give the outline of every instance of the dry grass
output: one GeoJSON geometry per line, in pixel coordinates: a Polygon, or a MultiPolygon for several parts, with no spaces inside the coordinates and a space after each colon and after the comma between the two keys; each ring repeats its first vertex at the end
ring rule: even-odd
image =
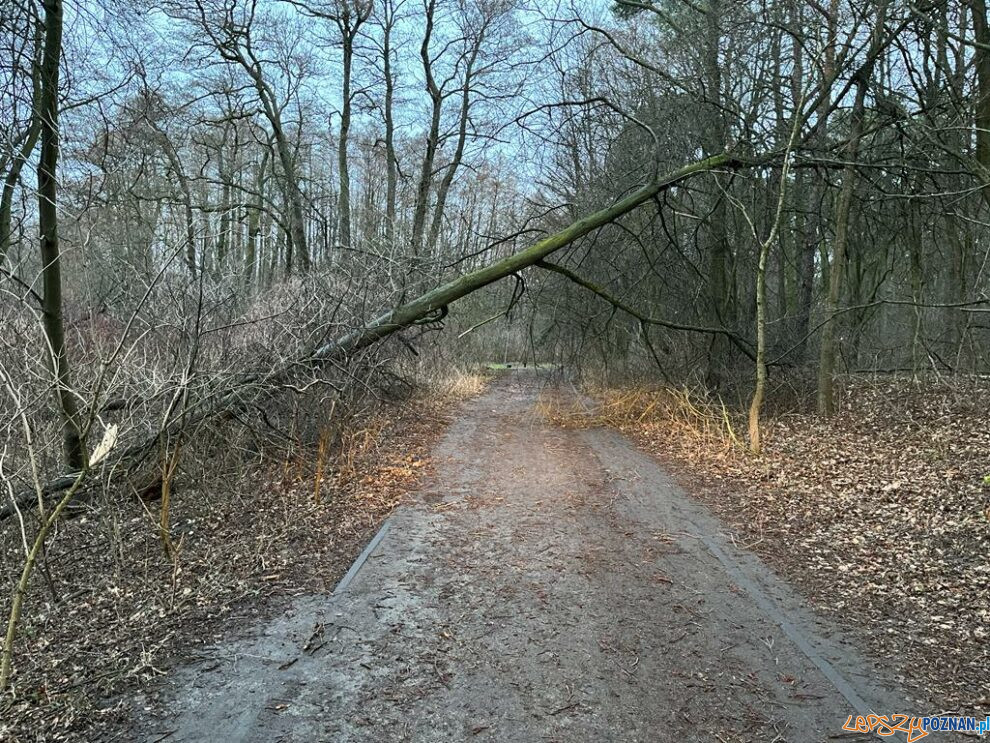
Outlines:
{"type": "Polygon", "coordinates": [[[542,394],[539,406],[541,412],[557,424],[569,427],[609,426],[625,430],[642,431],[652,429],[666,431],[672,440],[692,449],[702,447],[709,452],[719,452],[720,456],[731,456],[741,453],[742,448],[736,430],[739,424],[738,416],[732,416],[724,404],[707,400],[689,388],[662,387],[658,388],[631,387],[627,388],[594,388],[587,391],[594,402],[588,404],[550,392],[542,394]]]}
{"type": "Polygon", "coordinates": [[[434,392],[439,398],[452,402],[468,399],[479,396],[484,390],[491,377],[478,369],[462,368],[453,368],[431,382],[434,392]]]}
{"type": "Polygon", "coordinates": [[[362,464],[368,461],[371,456],[379,451],[383,443],[384,435],[389,421],[388,417],[379,414],[359,423],[355,427],[350,427],[341,434],[341,441],[336,460],[337,485],[346,486],[352,482],[361,474],[362,464]]]}

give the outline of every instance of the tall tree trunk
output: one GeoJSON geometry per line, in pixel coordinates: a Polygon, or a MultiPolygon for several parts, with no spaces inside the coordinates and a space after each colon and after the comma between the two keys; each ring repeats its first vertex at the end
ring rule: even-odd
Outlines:
{"type": "Polygon", "coordinates": [[[461,92],[461,101],[457,139],[454,153],[450,163],[446,167],[444,175],[438,187],[433,217],[431,224],[428,242],[430,252],[434,251],[442,228],[446,202],[453,180],[462,161],[465,149],[471,102],[471,88],[474,68],[485,34],[485,29],[482,29],[469,55],[465,68],[465,75],[461,92]]]}
{"type": "Polygon", "coordinates": [[[304,195],[302,191],[297,163],[290,143],[284,129],[276,95],[263,75],[260,61],[246,58],[238,51],[234,57],[248,73],[254,84],[263,112],[271,127],[271,133],[281,167],[282,184],[289,220],[286,250],[286,273],[290,274],[294,267],[294,260],[298,260],[298,268],[304,271],[310,267],[310,258],[306,233],[304,195]]]}
{"type": "Polygon", "coordinates": [[[984,199],[990,206],[990,28],[988,24],[986,0],[968,0],[973,16],[973,25],[976,44],[973,45],[973,57],[976,73],[976,98],[974,102],[974,116],[976,147],[976,157],[981,177],[985,184],[982,190],[984,199]]]}
{"type": "Polygon", "coordinates": [[[230,171],[230,163],[226,162],[223,145],[221,145],[218,163],[218,174],[222,183],[221,190],[219,221],[219,229],[216,258],[214,269],[217,276],[222,276],[223,270],[227,261],[230,246],[231,222],[230,215],[232,192],[232,175],[230,171]]]}
{"type": "Polygon", "coordinates": [[[418,256],[422,247],[425,230],[429,198],[432,182],[435,159],[439,143],[442,106],[442,93],[434,78],[430,53],[430,42],[432,37],[436,0],[428,0],[426,7],[426,27],[420,52],[427,88],[432,105],[430,126],[427,134],[426,145],[417,186],[411,238],[413,254],[418,256]]]}
{"type": "MultiPolygon", "coordinates": [[[[725,196],[717,189],[713,196],[715,200],[709,220],[707,275],[708,279],[709,324],[730,326],[734,320],[733,292],[730,283],[730,262],[725,196]]],[[[703,67],[706,103],[705,107],[707,135],[704,142],[705,156],[712,156],[725,149],[727,141],[727,124],[721,104],[722,74],[719,58],[721,33],[720,22],[723,0],[710,0],[705,12],[703,67]]],[[[724,336],[716,335],[711,338],[706,383],[711,389],[718,389],[722,384],[725,368],[732,351],[724,336]]]]}
{"type": "Polygon", "coordinates": [[[845,153],[846,163],[843,169],[842,181],[835,208],[835,234],[829,272],[828,292],[825,309],[826,320],[823,327],[820,350],[817,401],[819,413],[826,416],[834,414],[834,377],[836,350],[836,314],[841,296],[845,268],[850,209],[857,178],[855,165],[862,133],[866,84],[865,80],[861,79],[857,83],[857,88],[852,115],[852,126],[845,153]]]}
{"type": "Polygon", "coordinates": [[[795,181],[793,201],[797,213],[794,233],[796,269],[796,316],[792,338],[796,341],[795,357],[799,363],[808,361],[808,349],[807,344],[811,323],[811,310],[813,302],[815,279],[815,258],[817,250],[816,240],[812,229],[808,229],[808,222],[805,212],[807,208],[810,190],[805,173],[801,172],[795,175],[795,181]]]}
{"type": "Polygon", "coordinates": [[[42,269],[43,297],[42,318],[62,421],[63,452],[66,466],[74,471],[84,469],[85,459],[79,417],[79,406],[71,384],[70,363],[66,353],[62,305],[62,287],[57,202],[57,172],[59,152],[59,80],[63,15],[61,0],[44,0],[45,22],[45,41],[41,74],[41,100],[35,105],[41,121],[41,147],[38,168],[38,212],[42,269]]]}
{"type": "Polygon", "coordinates": [[[836,355],[836,315],[841,297],[847,250],[850,210],[857,179],[856,163],[863,130],[867,89],[883,36],[883,30],[887,2],[884,0],[878,4],[866,63],[855,73],[856,91],[851,116],[851,126],[845,150],[846,163],[843,169],[840,191],[835,208],[835,232],[825,312],[826,318],[822,332],[819,363],[817,402],[819,414],[829,416],[834,413],[834,378],[836,355]]]}
{"type": "Polygon", "coordinates": [[[766,352],[766,267],[772,240],[768,240],[760,247],[756,280],[756,336],[757,340],[756,357],[756,369],[754,393],[750,403],[748,424],[750,451],[755,454],[761,454],[762,448],[760,418],[765,395],[767,375],[766,352]]]}
{"type": "Polygon", "coordinates": [[[244,266],[244,281],[246,286],[250,287],[255,273],[259,253],[258,248],[259,235],[261,230],[261,219],[264,206],[264,197],[265,175],[270,155],[270,149],[266,147],[263,153],[262,158],[257,170],[254,187],[255,193],[253,206],[249,207],[247,245],[244,266]]]}
{"type": "MultiPolygon", "coordinates": [[[[351,246],[351,202],[350,177],[348,159],[348,144],[351,121],[351,75],[353,59],[353,46],[356,29],[352,32],[348,20],[341,20],[339,24],[341,29],[343,48],[343,66],[341,122],[338,145],[339,195],[338,211],[339,225],[339,240],[341,245],[346,248],[351,246]]],[[[345,12],[341,19],[349,19],[349,14],[345,12]]]]}
{"type": "Polygon", "coordinates": [[[392,57],[391,38],[395,21],[393,3],[389,0],[386,4],[386,16],[383,29],[383,70],[385,82],[384,118],[385,136],[386,178],[386,201],[385,232],[386,242],[390,249],[394,246],[397,208],[397,189],[398,183],[397,162],[394,141],[395,135],[394,112],[394,94],[395,82],[392,69],[392,57]]]}
{"type": "MultiPolygon", "coordinates": [[[[784,158],[780,168],[778,197],[771,227],[766,239],[760,243],[755,288],[755,319],[757,342],[755,364],[756,368],[754,394],[751,400],[748,425],[750,449],[753,454],[760,454],[762,450],[761,421],[762,406],[766,395],[767,368],[766,355],[767,348],[766,331],[767,320],[766,275],[768,261],[771,249],[778,240],[785,207],[787,202],[791,152],[801,130],[803,118],[799,103],[795,108],[794,117],[784,153],[784,158]]],[[[752,220],[750,224],[754,238],[758,239],[755,224],[752,220]]],[[[803,94],[795,100],[803,102],[803,94]]]]}
{"type": "Polygon", "coordinates": [[[150,124],[156,133],[182,195],[183,216],[185,233],[185,260],[187,269],[191,278],[195,280],[197,273],[196,233],[192,190],[181,160],[168,135],[149,120],[150,124]]]}
{"type": "MultiPolygon", "coordinates": [[[[795,264],[795,314],[789,341],[795,343],[795,358],[799,363],[807,361],[807,338],[811,325],[811,311],[814,293],[816,242],[806,214],[808,206],[808,198],[812,188],[804,171],[795,172],[795,180],[792,199],[795,211],[795,225],[793,231],[793,257],[795,264]]],[[[797,39],[792,39],[792,71],[790,83],[792,101],[802,100],[802,86],[804,82],[804,47],[797,39]]],[[[800,29],[804,21],[801,2],[794,1],[790,4],[789,19],[793,28],[800,29]]],[[[825,64],[834,63],[834,44],[830,42],[826,48],[833,50],[826,53],[825,64]]],[[[829,107],[829,96],[822,96],[823,103],[819,110],[819,115],[825,115],[829,107]]],[[[823,123],[821,136],[824,140],[825,127],[823,123]]],[[[826,68],[825,75],[831,75],[830,68],[826,68]]],[[[830,15],[829,28],[834,26],[830,15]]]]}
{"type": "MultiPolygon", "coordinates": [[[[820,251],[824,256],[825,216],[816,208],[813,219],[805,221],[805,236],[801,245],[798,260],[798,302],[796,335],[798,340],[796,359],[809,361],[808,336],[811,326],[811,317],[814,295],[816,256],[820,251]]],[[[826,35],[822,57],[822,95],[817,99],[814,142],[825,152],[828,147],[829,114],[832,108],[831,88],[837,76],[839,0],[829,0],[825,29],[826,35]]],[[[803,75],[803,46],[795,40],[793,49],[795,70],[792,79],[792,96],[795,101],[801,81],[799,74],[803,75]]],[[[806,188],[796,192],[796,199],[803,201],[805,206],[824,192],[826,186],[811,180],[806,188]]],[[[802,5],[796,2],[792,7],[791,21],[795,28],[802,28],[804,23],[802,5]]],[[[822,284],[827,286],[829,282],[827,261],[823,261],[822,284]]]]}
{"type": "Polygon", "coordinates": [[[289,222],[288,239],[286,247],[286,273],[291,274],[295,267],[294,260],[298,260],[298,269],[305,271],[311,266],[306,236],[304,216],[304,198],[299,182],[293,154],[286,138],[279,125],[274,133],[276,148],[282,170],[283,188],[288,209],[289,222]]]}
{"type": "MultiPolygon", "coordinates": [[[[14,192],[18,184],[23,167],[31,157],[41,134],[42,122],[37,110],[32,110],[31,117],[20,148],[11,161],[10,167],[4,179],[2,191],[0,195],[0,264],[4,261],[12,243],[12,208],[14,192]]],[[[41,101],[41,73],[43,42],[43,30],[41,22],[35,25],[35,48],[32,63],[32,81],[33,97],[35,101],[41,101]]]]}
{"type": "Polygon", "coordinates": [[[4,179],[2,194],[0,198],[0,262],[5,259],[12,243],[12,209],[14,192],[17,186],[23,166],[30,158],[37,144],[41,131],[41,123],[38,117],[34,116],[20,149],[16,155],[4,179]]]}

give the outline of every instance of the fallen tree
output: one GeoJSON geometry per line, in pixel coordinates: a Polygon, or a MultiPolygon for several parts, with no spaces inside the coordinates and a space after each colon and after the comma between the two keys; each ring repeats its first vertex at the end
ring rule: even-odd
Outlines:
{"type": "MultiPolygon", "coordinates": [[[[119,472],[129,463],[140,461],[180,431],[245,405],[260,396],[289,382],[301,369],[343,360],[403,329],[442,318],[450,304],[474,292],[531,266],[539,265],[545,258],[598,229],[613,222],[653,199],[662,192],[699,173],[766,164],[772,157],[754,158],[725,153],[688,164],[652,181],[611,205],[572,223],[565,228],[516,253],[445,283],[408,302],[386,312],[339,338],[324,344],[276,369],[246,374],[237,379],[233,387],[215,395],[206,395],[190,404],[183,415],[168,422],[147,439],[123,447],[104,460],[104,472],[119,472]]],[[[35,503],[62,492],[77,484],[76,473],[68,473],[10,498],[0,512],[0,521],[35,503]]],[[[706,332],[729,332],[722,329],[705,329],[706,332]]]]}
{"type": "Polygon", "coordinates": [[[745,158],[725,153],[697,161],[671,172],[644,186],[612,205],[579,220],[529,247],[475,271],[463,275],[430,291],[407,303],[391,310],[343,337],[319,348],[309,357],[312,362],[348,355],[379,341],[397,331],[410,326],[440,311],[451,303],[499,280],[540,262],[550,255],[594,231],[614,221],[654,198],[663,191],[696,174],[722,168],[735,168],[763,163],[768,159],[745,158]]]}

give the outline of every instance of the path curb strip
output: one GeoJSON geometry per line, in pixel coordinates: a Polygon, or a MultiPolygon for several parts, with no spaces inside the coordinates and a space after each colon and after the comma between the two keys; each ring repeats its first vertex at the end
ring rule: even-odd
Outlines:
{"type": "Polygon", "coordinates": [[[363,565],[372,554],[385,536],[390,526],[390,520],[387,518],[378,531],[348,570],[332,592],[331,597],[336,596],[345,591],[351,582],[357,575],[363,565]]]}

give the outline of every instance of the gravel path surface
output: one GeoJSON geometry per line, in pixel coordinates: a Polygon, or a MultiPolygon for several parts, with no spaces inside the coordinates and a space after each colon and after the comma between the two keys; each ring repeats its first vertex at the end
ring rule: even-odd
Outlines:
{"type": "Polygon", "coordinates": [[[529,372],[503,377],[464,409],[435,453],[436,482],[397,510],[349,583],[332,596],[301,597],[284,616],[241,631],[229,644],[205,649],[202,659],[172,674],[158,694],[168,715],[141,719],[134,739],[148,741],[519,741],[782,741],[857,740],[840,729],[849,714],[872,709],[881,713],[923,713],[887,672],[860,656],[834,627],[808,610],[792,590],[749,553],[735,546],[708,510],[683,494],[655,463],[612,430],[569,431],[549,426],[535,409],[542,381],[529,372]]]}

